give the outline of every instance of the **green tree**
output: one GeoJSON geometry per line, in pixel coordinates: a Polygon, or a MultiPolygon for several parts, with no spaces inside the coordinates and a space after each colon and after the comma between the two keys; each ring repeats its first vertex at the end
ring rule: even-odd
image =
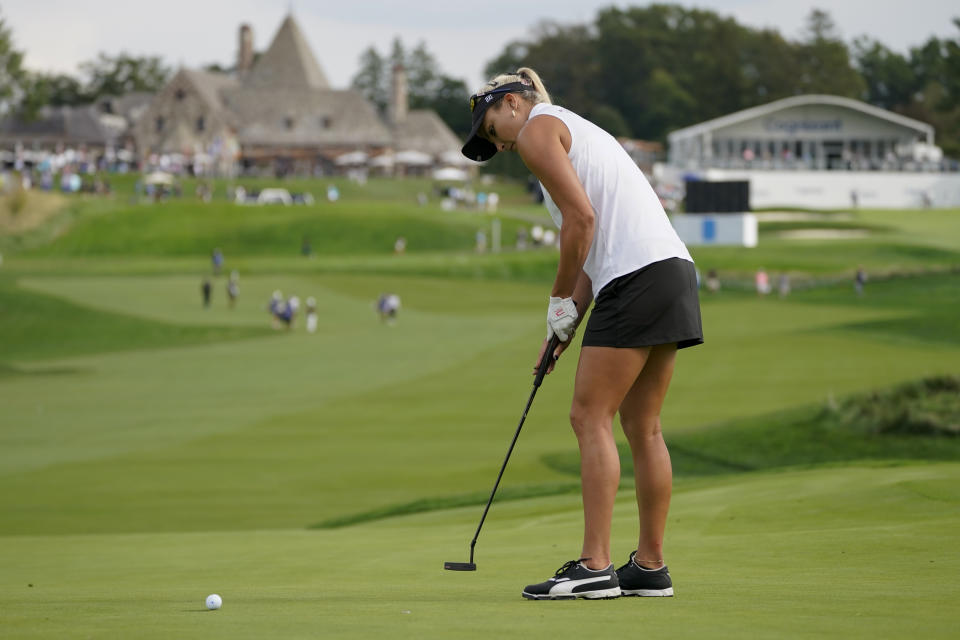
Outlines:
{"type": "Polygon", "coordinates": [[[393,69],[398,65],[406,71],[409,106],[413,109],[430,109],[436,111],[440,118],[456,133],[464,135],[470,130],[470,116],[468,106],[469,91],[462,80],[450,77],[443,73],[436,58],[422,42],[409,52],[400,39],[396,37],[391,46],[390,56],[381,56],[374,47],[370,47],[361,55],[360,68],[352,81],[352,86],[362,92],[367,99],[374,103],[382,115],[386,115],[392,96],[393,69]]]}
{"type": "Polygon", "coordinates": [[[19,105],[20,114],[27,120],[35,119],[43,106],[72,106],[90,103],[90,99],[78,79],[72,76],[64,74],[29,73],[24,74],[21,85],[23,89],[23,95],[19,105]]]}
{"type": "Polygon", "coordinates": [[[20,98],[22,94],[21,84],[24,78],[24,71],[22,67],[23,53],[15,49],[11,30],[7,25],[6,20],[0,15],[0,115],[10,110],[20,98]]]}
{"type": "MultiPolygon", "coordinates": [[[[910,49],[910,65],[919,87],[911,103],[897,109],[904,114],[933,125],[937,133],[937,144],[942,147],[946,155],[956,158],[960,155],[960,37],[956,36],[950,40],[932,37],[923,45],[910,49]]],[[[953,23],[960,31],[960,19],[954,19],[953,23]]]]}
{"type": "Polygon", "coordinates": [[[441,75],[437,61],[427,49],[425,43],[421,42],[413,51],[406,55],[403,64],[407,77],[408,95],[411,108],[419,109],[424,108],[430,108],[440,91],[441,75]]]}
{"type": "Polygon", "coordinates": [[[585,112],[585,116],[595,124],[603,129],[615,137],[622,138],[627,138],[631,137],[631,130],[622,114],[614,107],[604,104],[597,104],[589,112],[585,112]]]}
{"type": "Polygon", "coordinates": [[[389,99],[389,75],[385,61],[378,53],[375,48],[371,46],[360,55],[360,68],[358,72],[353,78],[351,84],[353,88],[359,91],[371,102],[376,106],[381,115],[385,114],[389,99]]]}
{"type": "Polygon", "coordinates": [[[91,99],[107,96],[119,96],[133,92],[157,92],[165,85],[171,74],[170,68],[165,65],[160,57],[154,56],[138,57],[122,53],[116,56],[100,53],[96,60],[81,63],[80,69],[87,77],[86,90],[91,99]]]}
{"type": "Polygon", "coordinates": [[[815,8],[808,16],[805,37],[801,42],[797,52],[799,56],[799,88],[802,93],[820,93],[859,98],[866,88],[863,78],[852,65],[848,48],[837,33],[836,27],[828,13],[815,8]]]}
{"type": "Polygon", "coordinates": [[[914,72],[907,57],[892,51],[878,41],[862,37],[854,41],[854,58],[856,66],[865,83],[864,100],[874,105],[890,110],[910,104],[922,86],[914,72]]]}
{"type": "Polygon", "coordinates": [[[800,91],[796,81],[799,76],[799,58],[796,54],[796,46],[784,39],[779,32],[767,29],[758,31],[745,29],[739,50],[741,71],[743,78],[743,94],[741,98],[741,108],[795,95],[800,91]]]}
{"type": "Polygon", "coordinates": [[[435,94],[428,100],[424,102],[422,108],[433,109],[438,115],[459,137],[463,138],[470,132],[472,120],[468,105],[468,99],[471,94],[464,81],[447,76],[441,75],[438,82],[435,94]]]}

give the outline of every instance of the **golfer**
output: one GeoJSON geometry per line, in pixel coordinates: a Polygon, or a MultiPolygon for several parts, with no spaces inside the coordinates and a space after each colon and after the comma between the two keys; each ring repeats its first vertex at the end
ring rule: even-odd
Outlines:
{"type": "Polygon", "coordinates": [[[695,270],[690,254],[671,226],[657,196],[639,169],[613,136],[573,112],[553,105],[537,73],[524,67],[513,74],[497,76],[471,97],[472,131],[462,151],[469,159],[483,161],[500,151],[516,151],[533,174],[541,181],[548,210],[560,231],[560,259],[547,310],[547,336],[538,358],[557,358],[568,345],[591,302],[596,301],[583,335],[570,418],[580,448],[584,527],[583,547],[577,559],[564,563],[548,581],[527,586],[521,595],[531,599],[608,598],[622,595],[671,596],[674,588],[663,557],[663,539],[672,486],[671,462],[661,432],[660,413],[673,372],[677,350],[703,343],[695,270]],[[620,463],[611,425],[617,412],[632,452],[639,512],[639,538],[626,563],[617,570],[611,562],[610,537],[613,506],[620,479],[620,463]],[[562,344],[551,354],[544,354],[548,340],[556,333],[562,344]]]}

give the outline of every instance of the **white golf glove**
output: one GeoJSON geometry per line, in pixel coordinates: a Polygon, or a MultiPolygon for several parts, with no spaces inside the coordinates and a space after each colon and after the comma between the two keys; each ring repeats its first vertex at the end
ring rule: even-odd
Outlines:
{"type": "Polygon", "coordinates": [[[579,316],[574,302],[571,297],[566,298],[550,297],[547,316],[547,339],[549,340],[555,334],[559,337],[562,342],[566,342],[573,336],[579,316]]]}

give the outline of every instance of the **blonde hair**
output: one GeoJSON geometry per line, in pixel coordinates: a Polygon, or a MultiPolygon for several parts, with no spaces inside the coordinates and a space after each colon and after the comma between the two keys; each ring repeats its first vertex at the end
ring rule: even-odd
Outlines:
{"type": "Polygon", "coordinates": [[[538,74],[532,69],[524,67],[511,74],[501,74],[484,84],[475,94],[479,96],[483,95],[494,89],[507,84],[519,82],[531,87],[526,90],[517,92],[522,99],[532,104],[546,103],[551,105],[551,98],[538,74]]]}

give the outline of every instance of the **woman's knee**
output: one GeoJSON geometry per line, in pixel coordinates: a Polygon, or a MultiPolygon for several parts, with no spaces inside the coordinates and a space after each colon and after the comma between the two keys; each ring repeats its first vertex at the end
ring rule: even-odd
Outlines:
{"type": "Polygon", "coordinates": [[[570,423],[578,439],[592,436],[598,433],[610,432],[612,423],[613,415],[590,406],[573,402],[569,416],[570,423]]]}
{"type": "Polygon", "coordinates": [[[624,415],[621,411],[621,424],[626,437],[632,442],[641,442],[645,440],[654,440],[662,438],[662,427],[661,420],[659,415],[624,415]]]}

